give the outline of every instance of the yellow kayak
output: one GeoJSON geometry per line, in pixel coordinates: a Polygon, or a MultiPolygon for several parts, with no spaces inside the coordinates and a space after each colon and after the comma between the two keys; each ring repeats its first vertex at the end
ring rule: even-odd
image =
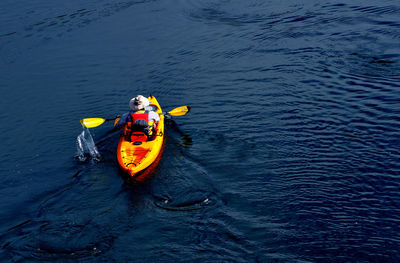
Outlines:
{"type": "Polygon", "coordinates": [[[154,96],[148,97],[150,104],[147,108],[152,108],[150,109],[159,114],[160,120],[150,135],[146,138],[140,133],[132,136],[132,133],[129,125],[126,125],[119,141],[117,149],[117,157],[120,168],[138,181],[142,181],[152,172],[159,162],[162,154],[165,142],[164,127],[164,115],[162,114],[162,110],[158,102],[154,96]]]}

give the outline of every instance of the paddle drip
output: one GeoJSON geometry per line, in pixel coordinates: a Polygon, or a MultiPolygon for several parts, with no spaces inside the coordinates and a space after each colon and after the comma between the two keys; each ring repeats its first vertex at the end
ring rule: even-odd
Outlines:
{"type": "Polygon", "coordinates": [[[96,160],[99,160],[101,156],[98,151],[91,134],[89,130],[89,129],[82,125],[83,129],[83,130],[81,134],[77,136],[77,149],[78,157],[80,161],[85,161],[89,158],[96,160]]]}

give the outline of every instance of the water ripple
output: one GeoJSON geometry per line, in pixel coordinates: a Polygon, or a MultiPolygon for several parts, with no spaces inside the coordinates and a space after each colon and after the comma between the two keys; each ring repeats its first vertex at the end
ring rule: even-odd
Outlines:
{"type": "Polygon", "coordinates": [[[86,261],[149,261],[154,257],[162,261],[201,261],[270,262],[328,262],[332,261],[397,262],[399,253],[400,153],[399,129],[400,115],[399,4],[393,0],[366,4],[360,1],[350,3],[332,3],[285,1],[184,1],[70,2],[57,6],[45,0],[35,4],[6,1],[1,3],[0,60],[2,89],[0,118],[2,125],[1,181],[2,211],[7,217],[1,221],[0,255],[13,261],[49,261],[53,260],[86,261]],[[78,120],[85,117],[113,117],[128,110],[128,100],[138,93],[155,95],[165,110],[186,104],[192,106],[192,113],[167,124],[168,137],[163,157],[151,180],[141,184],[130,184],[119,171],[115,156],[118,134],[105,135],[112,125],[105,124],[90,131],[102,157],[98,162],[76,162],[76,136],[82,130],[78,120]]]}

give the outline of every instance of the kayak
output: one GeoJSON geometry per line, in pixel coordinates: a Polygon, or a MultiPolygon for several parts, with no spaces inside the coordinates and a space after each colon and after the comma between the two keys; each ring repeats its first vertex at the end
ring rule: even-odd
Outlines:
{"type": "MultiPolygon", "coordinates": [[[[159,114],[160,120],[157,124],[149,123],[149,126],[145,123],[138,123],[141,119],[135,122],[135,131],[132,131],[132,123],[128,122],[125,126],[120,138],[117,149],[117,158],[119,166],[122,170],[131,176],[134,180],[143,181],[146,177],[152,173],[157,166],[161,158],[164,149],[166,138],[164,132],[165,124],[164,126],[165,115],[172,116],[183,116],[190,112],[191,108],[190,106],[180,106],[168,112],[163,112],[158,102],[154,96],[148,96],[149,106],[145,106],[145,111],[149,112],[152,111],[159,114]]],[[[114,126],[118,122],[119,118],[106,119],[102,118],[85,118],[80,120],[81,124],[87,128],[92,128],[97,127],[108,121],[114,121],[114,126]]]]}
{"type": "Polygon", "coordinates": [[[164,116],[160,105],[154,96],[149,96],[148,99],[150,103],[145,109],[147,111],[151,110],[159,114],[160,120],[157,125],[150,133],[148,136],[140,132],[132,132],[129,124],[125,126],[120,138],[117,149],[117,155],[118,163],[122,171],[124,171],[137,181],[142,181],[146,179],[150,173],[152,173],[158,164],[161,158],[165,144],[164,123],[164,116]]]}

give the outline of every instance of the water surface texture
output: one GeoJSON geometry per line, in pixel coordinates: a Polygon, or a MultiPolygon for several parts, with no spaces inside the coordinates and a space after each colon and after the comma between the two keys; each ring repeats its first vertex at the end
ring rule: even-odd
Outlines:
{"type": "Polygon", "coordinates": [[[0,259],[6,262],[268,262],[400,262],[400,4],[398,0],[333,2],[319,1],[204,0],[50,1],[3,0],[0,4],[0,146],[0,259]],[[77,137],[83,132],[79,120],[86,117],[112,118],[127,111],[129,99],[138,94],[155,95],[165,111],[186,104],[193,108],[187,116],[174,118],[166,129],[168,137],[163,157],[151,179],[141,184],[131,184],[119,170],[115,153],[119,133],[108,133],[113,124],[109,122],[90,130],[100,158],[78,158],[77,137]]]}

